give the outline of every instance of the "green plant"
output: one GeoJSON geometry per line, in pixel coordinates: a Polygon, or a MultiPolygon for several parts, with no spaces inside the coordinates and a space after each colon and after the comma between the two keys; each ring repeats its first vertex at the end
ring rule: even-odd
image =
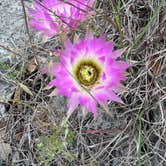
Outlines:
{"type": "Polygon", "coordinates": [[[138,166],[141,166],[141,154],[142,140],[142,118],[141,120],[143,113],[142,111],[138,116],[137,118],[139,123],[138,126],[138,135],[137,150],[137,156],[138,166]]]}
{"type": "Polygon", "coordinates": [[[26,72],[25,66],[23,64],[19,69],[15,69],[13,68],[9,65],[4,62],[0,61],[0,65],[1,67],[4,71],[4,75],[9,79],[13,81],[16,81],[18,76],[21,77],[19,76],[24,76],[26,72]]]}
{"type": "Polygon", "coordinates": [[[120,44],[122,48],[123,46],[123,34],[121,28],[120,12],[121,4],[120,0],[118,0],[117,5],[117,7],[115,7],[115,6],[112,1],[112,0],[109,1],[114,15],[115,19],[115,23],[118,31],[120,35],[120,44]]]}
{"type": "Polygon", "coordinates": [[[53,132],[53,134],[48,136],[44,136],[40,138],[40,143],[37,144],[37,150],[39,157],[38,156],[39,161],[43,162],[46,165],[53,160],[55,155],[63,154],[66,159],[68,159],[73,160],[74,156],[66,150],[66,144],[71,144],[73,141],[74,135],[73,131],[69,130],[67,125],[63,126],[66,127],[65,130],[61,127],[56,127],[53,132]],[[62,139],[66,137],[67,137],[67,141],[64,139],[62,139]],[[65,137],[62,136],[65,135],[65,137]]]}

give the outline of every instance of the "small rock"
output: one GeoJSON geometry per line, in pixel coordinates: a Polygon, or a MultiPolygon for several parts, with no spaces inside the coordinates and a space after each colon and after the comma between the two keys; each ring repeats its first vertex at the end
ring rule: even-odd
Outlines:
{"type": "MultiPolygon", "coordinates": [[[[0,101],[2,102],[6,99],[10,99],[14,92],[14,86],[13,85],[9,83],[4,80],[0,79],[0,92],[1,96],[0,97],[0,101]]],[[[2,104],[0,104],[0,117],[3,116],[4,116],[5,108],[6,107],[2,104]]]]}
{"type": "Polygon", "coordinates": [[[12,150],[10,145],[4,142],[3,138],[5,134],[6,133],[2,130],[1,132],[0,130],[0,166],[4,166],[5,165],[5,161],[9,160],[8,159],[9,154],[11,154],[12,150]]]}

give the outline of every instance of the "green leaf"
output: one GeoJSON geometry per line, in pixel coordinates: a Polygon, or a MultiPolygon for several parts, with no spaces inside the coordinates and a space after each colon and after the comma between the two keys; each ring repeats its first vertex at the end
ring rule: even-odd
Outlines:
{"type": "Polygon", "coordinates": [[[65,137],[66,139],[69,133],[69,131],[68,127],[66,127],[65,132],[65,137]]]}
{"type": "Polygon", "coordinates": [[[137,150],[137,156],[138,166],[141,166],[141,154],[142,140],[142,119],[141,119],[143,115],[143,110],[138,116],[137,118],[139,123],[138,128],[138,135],[137,150]]]}
{"type": "Polygon", "coordinates": [[[20,88],[22,89],[28,94],[32,96],[33,96],[33,94],[29,88],[25,85],[23,83],[19,83],[20,88]]]}
{"type": "Polygon", "coordinates": [[[72,144],[74,137],[74,132],[73,131],[69,131],[68,136],[68,143],[69,145],[72,144]]]}

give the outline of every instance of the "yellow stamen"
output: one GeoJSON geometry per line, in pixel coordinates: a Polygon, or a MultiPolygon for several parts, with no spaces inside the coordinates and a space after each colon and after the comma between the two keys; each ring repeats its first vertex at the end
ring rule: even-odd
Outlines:
{"type": "Polygon", "coordinates": [[[97,84],[99,80],[101,75],[101,70],[102,72],[101,68],[97,62],[94,62],[96,61],[92,59],[89,59],[85,60],[81,60],[75,67],[74,73],[76,78],[79,83],[83,85],[88,87],[97,84]]]}

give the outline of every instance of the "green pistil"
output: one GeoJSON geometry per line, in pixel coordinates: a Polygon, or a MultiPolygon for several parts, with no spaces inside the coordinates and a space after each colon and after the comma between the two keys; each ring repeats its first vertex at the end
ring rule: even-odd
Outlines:
{"type": "Polygon", "coordinates": [[[79,83],[83,85],[89,87],[87,86],[92,86],[96,84],[99,80],[101,75],[101,68],[95,61],[91,60],[87,59],[89,60],[83,60],[78,63],[75,68],[74,73],[76,78],[79,83]]]}

